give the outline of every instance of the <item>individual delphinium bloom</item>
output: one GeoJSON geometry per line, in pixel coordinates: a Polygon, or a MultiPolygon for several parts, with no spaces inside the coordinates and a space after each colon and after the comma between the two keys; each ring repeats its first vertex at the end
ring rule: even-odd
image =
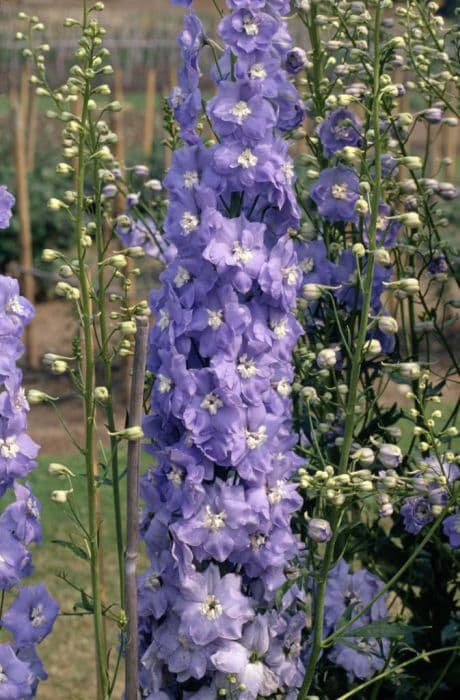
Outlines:
{"type": "Polygon", "coordinates": [[[34,314],[33,306],[30,302],[19,294],[19,285],[17,280],[6,276],[0,276],[0,335],[5,336],[9,335],[16,336],[20,336],[25,325],[30,322],[34,314]]]}
{"type": "Polygon", "coordinates": [[[271,47],[272,40],[278,29],[278,24],[275,18],[266,13],[248,8],[238,10],[222,19],[218,29],[221,37],[227,44],[231,44],[233,52],[237,55],[244,54],[250,54],[257,50],[261,51],[265,51],[271,47]]]}
{"type": "MultiPolygon", "coordinates": [[[[351,574],[349,564],[342,559],[330,570],[328,577],[325,604],[325,634],[331,633],[347,611],[353,616],[359,613],[362,608],[378,593],[384,584],[379,578],[365,569],[359,569],[351,574]]],[[[363,679],[371,677],[377,670],[381,670],[385,663],[385,657],[389,649],[389,643],[387,639],[378,640],[371,638],[360,639],[357,635],[349,639],[353,643],[353,647],[338,643],[334,645],[328,655],[330,660],[341,666],[347,671],[350,681],[356,678],[363,679]]],[[[388,612],[384,596],[380,596],[350,627],[355,631],[360,627],[386,619],[388,612]]]]}
{"type": "Polygon", "coordinates": [[[445,518],[442,524],[443,531],[444,535],[448,538],[450,547],[454,548],[458,548],[460,545],[460,511],[457,512],[445,518]]]}
{"type": "Polygon", "coordinates": [[[20,660],[9,644],[1,643],[0,646],[0,697],[6,700],[23,700],[32,697],[32,685],[33,677],[30,671],[29,665],[25,662],[20,660]]]}
{"type": "MultiPolygon", "coordinates": [[[[299,211],[293,191],[295,173],[282,132],[303,115],[298,94],[281,67],[284,55],[292,43],[277,11],[288,8],[286,2],[250,2],[231,4],[232,17],[222,25],[228,42],[214,74],[218,91],[205,108],[218,142],[207,149],[199,138],[175,152],[165,183],[169,191],[169,207],[164,226],[166,239],[176,246],[176,254],[161,275],[162,289],[152,295],[152,311],[157,320],[151,332],[147,367],[155,376],[151,401],[152,413],[144,419],[144,434],[154,441],[146,447],[156,462],[142,479],[141,491],[145,506],[140,527],[151,565],[139,582],[141,682],[144,694],[163,698],[204,696],[225,687],[230,669],[240,683],[250,681],[243,700],[255,700],[259,692],[299,687],[303,675],[299,639],[305,620],[293,630],[289,621],[296,608],[296,596],[277,616],[272,669],[261,674],[241,662],[251,657],[245,644],[255,612],[266,616],[274,612],[276,590],[286,582],[285,566],[301,549],[291,529],[291,517],[302,501],[290,479],[298,466],[291,429],[291,351],[301,331],[293,309],[302,277],[289,231],[299,224],[299,211]],[[257,27],[277,27],[272,37],[258,32],[259,44],[246,53],[235,44],[246,38],[231,25],[243,14],[264,20],[257,27]],[[196,692],[186,693],[181,684],[193,678],[196,692]],[[282,110],[283,99],[290,104],[288,112],[282,110]],[[266,70],[275,66],[276,78],[266,70]],[[169,553],[164,564],[161,552],[169,553]]],[[[189,115],[188,133],[194,128],[193,115],[189,115]]]]}
{"type": "Polygon", "coordinates": [[[349,110],[344,108],[340,108],[331,113],[327,118],[322,121],[316,130],[321,142],[325,156],[329,157],[347,146],[358,147],[362,144],[362,125],[359,119],[349,110]]]}
{"type": "Polygon", "coordinates": [[[124,222],[125,226],[118,225],[115,230],[118,237],[125,247],[140,247],[144,249],[146,255],[158,259],[162,258],[161,252],[154,238],[160,235],[155,223],[151,218],[144,221],[134,219],[128,216],[129,221],[124,222]]]}
{"type": "Polygon", "coordinates": [[[15,198],[7,189],[4,185],[0,185],[0,229],[4,229],[8,227],[11,219],[12,213],[12,209],[15,203],[15,198]]]}
{"type": "Polygon", "coordinates": [[[23,545],[3,526],[1,526],[0,559],[0,590],[6,591],[11,589],[15,585],[23,578],[31,573],[32,569],[31,559],[31,555],[23,545]]]}
{"type": "Polygon", "coordinates": [[[400,513],[403,519],[403,525],[405,530],[412,535],[417,535],[422,529],[426,525],[433,521],[434,517],[430,506],[430,502],[425,498],[421,496],[410,496],[405,499],[400,509],[400,513]]]}
{"type": "Polygon", "coordinates": [[[43,584],[38,584],[33,586],[25,586],[20,589],[14,601],[3,615],[1,620],[2,626],[12,634],[16,647],[26,647],[40,643],[51,631],[59,610],[59,606],[47,592],[43,584]]]}
{"type": "Polygon", "coordinates": [[[14,488],[16,498],[15,502],[7,506],[0,516],[0,526],[9,530],[15,537],[26,545],[28,545],[34,542],[40,543],[42,539],[42,532],[40,520],[41,510],[41,505],[32,492],[29,485],[23,485],[16,482],[14,488]]]}
{"type": "Polygon", "coordinates": [[[310,195],[317,207],[320,215],[325,217],[329,221],[333,223],[338,222],[357,222],[358,216],[355,210],[355,205],[359,197],[358,190],[359,180],[357,175],[354,170],[346,166],[340,164],[334,167],[324,169],[321,173],[317,181],[310,190],[310,195]]]}

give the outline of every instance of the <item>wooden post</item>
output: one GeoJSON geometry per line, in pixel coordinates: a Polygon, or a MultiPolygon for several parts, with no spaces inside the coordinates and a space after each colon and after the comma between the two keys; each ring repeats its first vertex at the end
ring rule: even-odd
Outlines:
{"type": "MultiPolygon", "coordinates": [[[[125,690],[126,700],[138,700],[138,641],[137,618],[138,613],[136,572],[138,555],[139,528],[138,524],[139,488],[140,440],[128,442],[127,469],[127,541],[125,561],[126,583],[126,596],[125,607],[128,621],[127,628],[125,674],[125,690]]],[[[149,323],[146,316],[136,318],[137,328],[130,397],[129,416],[129,427],[139,426],[142,420],[144,384],[149,323]]]]}
{"type": "Polygon", "coordinates": [[[145,112],[144,129],[144,135],[143,152],[146,157],[150,157],[154,142],[156,95],[156,73],[154,69],[149,69],[147,75],[145,112]]]}
{"type": "MultiPolygon", "coordinates": [[[[170,92],[173,89],[177,82],[177,70],[175,66],[171,65],[169,72],[169,87],[170,92]]],[[[165,147],[165,156],[164,160],[165,172],[168,171],[171,165],[172,157],[172,152],[169,147],[165,147]]]]}
{"type": "Polygon", "coordinates": [[[30,97],[29,124],[28,131],[27,156],[27,166],[28,172],[33,172],[35,167],[35,156],[37,139],[38,117],[38,99],[34,89],[30,97]]]}
{"type": "MultiPolygon", "coordinates": [[[[458,129],[447,125],[443,125],[441,134],[442,142],[442,157],[451,159],[451,163],[446,165],[444,169],[445,176],[445,180],[450,182],[455,180],[456,165],[456,161],[458,153],[458,129]]],[[[456,104],[458,101],[458,89],[456,84],[452,83],[452,94],[451,103],[456,104]]]]}
{"type": "MultiPolygon", "coordinates": [[[[35,300],[35,287],[33,275],[33,253],[27,174],[25,134],[25,115],[22,104],[18,101],[16,93],[12,92],[11,97],[16,176],[16,192],[19,221],[20,260],[21,270],[21,290],[24,295],[32,304],[35,300]]],[[[25,332],[26,360],[31,368],[38,368],[38,351],[36,343],[34,321],[26,327],[25,332]]]]}

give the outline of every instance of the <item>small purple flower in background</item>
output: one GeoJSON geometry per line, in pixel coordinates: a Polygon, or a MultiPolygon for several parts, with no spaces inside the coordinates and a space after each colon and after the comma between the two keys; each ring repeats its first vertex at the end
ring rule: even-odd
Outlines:
{"type": "Polygon", "coordinates": [[[329,158],[336,152],[348,146],[360,146],[362,142],[361,135],[362,125],[359,119],[350,111],[344,108],[340,108],[331,113],[317,128],[317,132],[324,150],[325,156],[329,158]]]}
{"type": "Polygon", "coordinates": [[[433,515],[431,510],[429,501],[423,497],[416,496],[412,496],[405,499],[400,511],[402,517],[405,530],[409,533],[415,535],[419,533],[424,526],[433,520],[433,515]]]}
{"type": "Polygon", "coordinates": [[[29,667],[27,663],[19,659],[12,649],[9,644],[3,643],[0,646],[0,697],[3,700],[22,700],[31,697],[31,675],[29,667]]]}
{"type": "Polygon", "coordinates": [[[307,63],[307,57],[306,52],[302,49],[298,47],[294,47],[287,52],[286,57],[286,69],[288,73],[293,74],[298,73],[301,69],[305,67],[307,63]]]}
{"type": "Polygon", "coordinates": [[[8,191],[4,185],[0,185],[0,229],[6,229],[9,225],[12,214],[12,209],[15,203],[15,197],[10,193],[8,191]]]}
{"type": "Polygon", "coordinates": [[[337,165],[339,166],[324,169],[321,173],[317,181],[310,190],[310,195],[312,199],[317,206],[319,214],[331,222],[355,222],[359,219],[355,209],[355,204],[358,199],[358,190],[359,180],[357,175],[354,170],[341,164],[337,165]]]}
{"type": "Polygon", "coordinates": [[[458,511],[454,514],[449,516],[444,520],[442,524],[443,530],[444,535],[449,538],[449,545],[453,548],[460,547],[460,511],[458,511]]]}

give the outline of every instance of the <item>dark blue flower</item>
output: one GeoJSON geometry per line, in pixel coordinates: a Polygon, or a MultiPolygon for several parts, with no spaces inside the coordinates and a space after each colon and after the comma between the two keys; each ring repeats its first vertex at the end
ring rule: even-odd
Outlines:
{"type": "Polygon", "coordinates": [[[350,111],[344,108],[340,108],[331,113],[317,128],[317,132],[321,142],[326,157],[330,157],[336,152],[348,146],[360,146],[362,141],[361,136],[362,125],[359,119],[350,111]]]}

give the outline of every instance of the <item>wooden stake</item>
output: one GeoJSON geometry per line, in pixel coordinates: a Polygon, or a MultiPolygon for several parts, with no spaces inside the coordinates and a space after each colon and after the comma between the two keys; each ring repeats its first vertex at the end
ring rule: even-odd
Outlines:
{"type": "MultiPolygon", "coordinates": [[[[33,275],[33,253],[27,174],[25,134],[25,116],[22,104],[18,101],[16,93],[12,92],[11,99],[15,157],[16,179],[16,192],[19,221],[20,260],[21,270],[21,290],[24,295],[31,303],[35,303],[35,287],[33,275]]],[[[38,368],[38,352],[36,341],[34,321],[26,327],[25,332],[26,360],[31,368],[38,368]]]]}
{"type": "MultiPolygon", "coordinates": [[[[454,181],[456,169],[456,163],[458,152],[458,136],[456,128],[447,125],[443,125],[441,134],[442,142],[442,157],[451,159],[451,163],[446,165],[444,170],[445,176],[445,180],[449,182],[454,181]]],[[[452,83],[452,95],[451,102],[455,105],[458,101],[458,89],[456,85],[452,83]]]]}
{"type": "MultiPolygon", "coordinates": [[[[136,574],[138,554],[139,530],[138,516],[139,500],[139,485],[140,441],[128,441],[127,470],[127,541],[125,562],[126,582],[126,595],[125,608],[127,616],[127,630],[125,672],[125,700],[138,700],[138,638],[137,619],[138,615],[136,574]]],[[[142,420],[144,384],[149,324],[147,317],[143,316],[136,318],[137,329],[133,364],[128,427],[140,426],[142,420]]]]}
{"type": "Polygon", "coordinates": [[[143,152],[146,157],[151,157],[152,149],[154,142],[155,118],[156,96],[156,73],[154,69],[149,69],[147,74],[146,95],[145,115],[144,126],[144,137],[143,152]]]}
{"type": "MultiPolygon", "coordinates": [[[[171,65],[169,73],[169,90],[171,91],[177,83],[177,71],[176,67],[172,66],[171,65]]],[[[172,152],[169,147],[165,147],[164,155],[165,153],[164,162],[165,172],[168,171],[171,165],[172,157],[172,152]]]]}
{"type": "Polygon", "coordinates": [[[30,98],[29,123],[28,133],[27,154],[27,166],[28,172],[33,172],[35,167],[35,157],[37,137],[38,119],[38,100],[35,91],[32,91],[30,98]]]}

